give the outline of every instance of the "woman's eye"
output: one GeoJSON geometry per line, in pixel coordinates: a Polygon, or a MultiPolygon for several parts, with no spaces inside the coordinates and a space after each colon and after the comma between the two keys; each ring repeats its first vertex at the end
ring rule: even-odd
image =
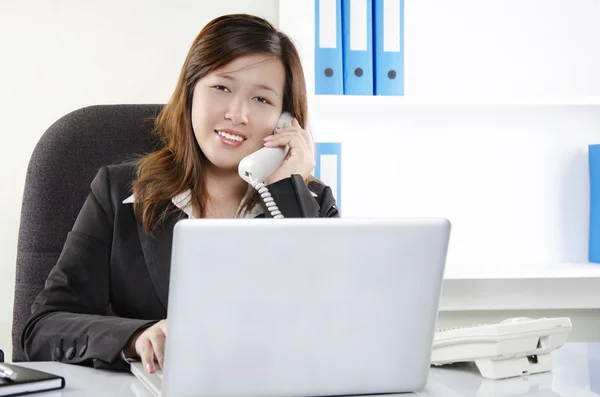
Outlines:
{"type": "Polygon", "coordinates": [[[226,92],[230,92],[228,88],[224,86],[220,85],[217,85],[213,87],[216,88],[218,90],[226,92]]]}
{"type": "Polygon", "coordinates": [[[269,102],[266,98],[262,97],[255,97],[256,100],[262,103],[268,104],[269,102]]]}

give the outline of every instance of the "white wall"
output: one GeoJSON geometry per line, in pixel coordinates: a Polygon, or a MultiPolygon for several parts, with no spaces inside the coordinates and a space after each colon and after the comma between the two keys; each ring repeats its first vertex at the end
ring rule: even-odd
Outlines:
{"type": "Polygon", "coordinates": [[[165,103],[169,98],[190,45],[203,26],[214,17],[229,13],[246,12],[264,17],[278,26],[278,0],[232,0],[222,1],[200,0],[113,0],[91,1],[67,0],[6,0],[0,2],[0,106],[2,117],[3,152],[0,158],[0,210],[0,331],[0,348],[10,357],[11,345],[10,338],[17,239],[20,211],[26,168],[32,151],[41,134],[58,118],[75,109],[94,104],[139,103],[165,103]]]}

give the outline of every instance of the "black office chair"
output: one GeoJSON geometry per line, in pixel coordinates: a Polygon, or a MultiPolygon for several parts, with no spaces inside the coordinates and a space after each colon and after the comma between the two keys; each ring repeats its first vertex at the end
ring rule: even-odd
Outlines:
{"type": "Polygon", "coordinates": [[[44,286],[46,278],[59,257],[67,236],[90,190],[90,183],[101,166],[125,162],[159,147],[159,141],[156,135],[151,133],[154,119],[164,105],[103,105],[87,107],[72,112],[59,119],[45,132],[35,147],[29,163],[25,183],[18,241],[12,334],[12,362],[27,361],[20,344],[21,333],[30,314],[31,305],[44,286]]]}

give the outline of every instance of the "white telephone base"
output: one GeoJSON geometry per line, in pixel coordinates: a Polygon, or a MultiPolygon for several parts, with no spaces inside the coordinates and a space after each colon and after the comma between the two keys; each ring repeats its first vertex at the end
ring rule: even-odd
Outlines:
{"type": "Polygon", "coordinates": [[[552,358],[550,353],[546,353],[525,357],[525,356],[509,359],[505,359],[495,360],[490,358],[477,360],[475,362],[482,376],[488,379],[499,379],[552,371],[553,367],[552,358]]]}
{"type": "Polygon", "coordinates": [[[519,318],[505,320],[497,324],[484,324],[436,330],[431,360],[432,365],[443,365],[464,362],[474,362],[485,379],[500,379],[551,371],[553,367],[550,353],[564,344],[572,328],[570,318],[543,318],[539,319],[519,318]]]}

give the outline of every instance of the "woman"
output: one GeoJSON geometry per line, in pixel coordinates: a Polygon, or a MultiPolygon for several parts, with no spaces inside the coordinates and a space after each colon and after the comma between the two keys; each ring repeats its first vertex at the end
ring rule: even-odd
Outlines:
{"type": "Polygon", "coordinates": [[[265,182],[283,217],[339,217],[338,211],[330,188],[310,177],[315,162],[312,139],[305,129],[307,114],[305,82],[298,54],[290,39],[263,19],[247,15],[228,15],[213,20],[200,33],[193,43],[185,62],[173,96],[157,118],[155,125],[164,145],[160,150],[132,163],[102,167],[91,184],[91,191],[65,243],[62,254],[48,277],[45,288],[36,299],[22,336],[22,347],[30,360],[53,360],[96,367],[128,370],[126,359],[140,357],[149,372],[156,370],[155,359],[162,368],[167,325],[167,304],[172,234],[175,223],[182,218],[272,217],[272,213],[255,190],[239,177],[237,169],[241,159],[263,147],[289,146],[290,151],[284,162],[265,182]],[[283,110],[295,115],[292,125],[272,132],[283,110]]]}

